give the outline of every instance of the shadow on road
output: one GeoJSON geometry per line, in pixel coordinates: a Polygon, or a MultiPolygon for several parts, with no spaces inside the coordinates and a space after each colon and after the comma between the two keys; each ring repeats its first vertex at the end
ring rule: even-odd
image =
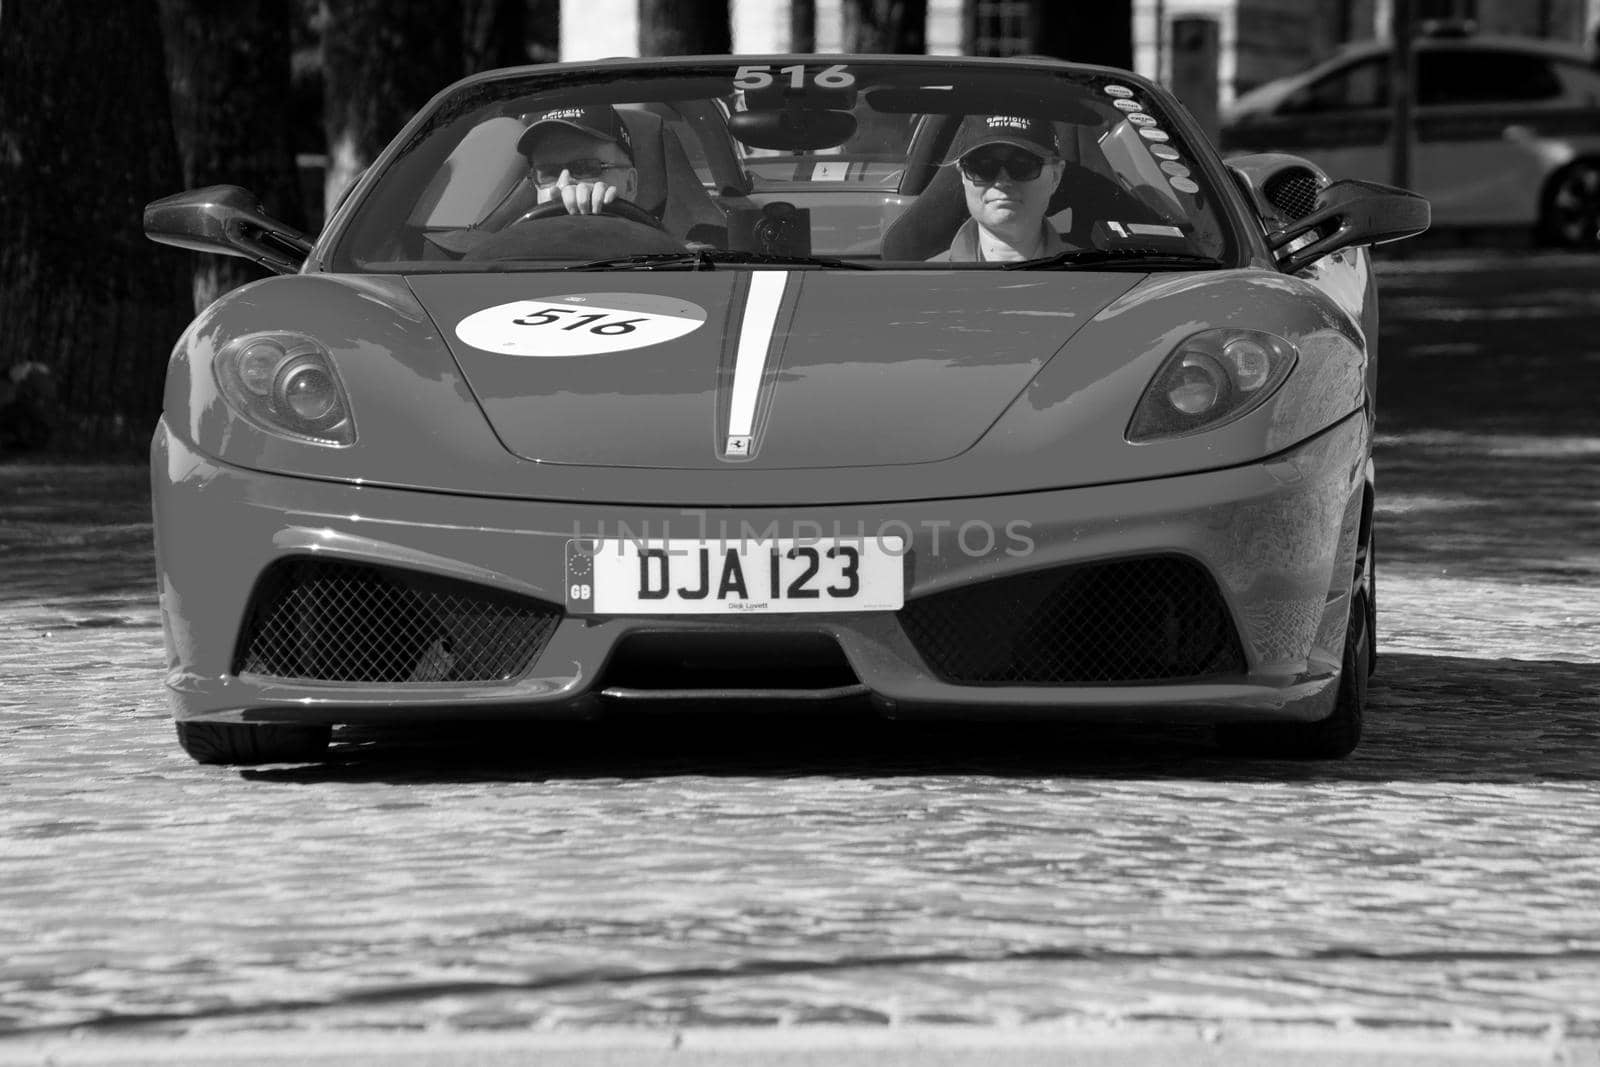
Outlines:
{"type": "Polygon", "coordinates": [[[414,783],[656,778],[677,776],[802,778],[806,777],[987,776],[1118,780],[1144,778],[1258,781],[1458,781],[1482,784],[1600,779],[1600,665],[1552,661],[1486,660],[1415,654],[1387,654],[1374,684],[1366,737],[1355,755],[1341,762],[1235,760],[1213,746],[1208,727],[1132,724],[915,723],[882,721],[863,710],[859,715],[698,714],[665,718],[626,716],[583,723],[340,730],[325,764],[240,770],[250,781],[283,783],[358,782],[414,783]]]}
{"type": "Polygon", "coordinates": [[[134,464],[82,465],[35,463],[0,464],[0,608],[19,602],[46,603],[77,611],[102,611],[122,606],[129,597],[155,598],[156,587],[148,467],[134,464]]]}
{"type": "Polygon", "coordinates": [[[1592,399],[1600,389],[1600,262],[1593,257],[1558,256],[1524,260],[1514,269],[1494,258],[1405,272],[1380,271],[1381,321],[1378,398],[1378,431],[1427,430],[1591,436],[1597,432],[1592,399]]]}
{"type": "MultiPolygon", "coordinates": [[[[1377,467],[1376,531],[1381,574],[1382,567],[1412,567],[1427,573],[1514,582],[1567,583],[1591,587],[1600,582],[1600,541],[1583,533],[1594,525],[1600,492],[1600,434],[1585,437],[1426,431],[1378,435],[1374,451],[1377,467]]],[[[1600,613],[1599,593],[1589,603],[1600,613]]]]}

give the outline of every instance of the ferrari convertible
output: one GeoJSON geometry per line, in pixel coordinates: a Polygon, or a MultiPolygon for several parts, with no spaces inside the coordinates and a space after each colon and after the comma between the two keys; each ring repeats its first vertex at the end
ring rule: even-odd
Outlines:
{"type": "Polygon", "coordinates": [[[217,299],[177,340],[151,454],[159,588],[178,741],[201,763],[317,760],[336,725],[595,716],[626,707],[853,701],[889,716],[1133,718],[1214,723],[1224,749],[1279,758],[1339,758],[1357,745],[1375,653],[1374,427],[1378,306],[1368,247],[1425,230],[1428,203],[1400,189],[1331,177],[1293,155],[1221,159],[1180,103],[1158,85],[1125,71],[1050,61],[793,55],[621,60],[497,70],[450,85],[421,110],[355,183],[314,240],[278,222],[242,187],[210,186],[150,203],[143,224],[157,242],[251,258],[275,274],[217,299]]]}

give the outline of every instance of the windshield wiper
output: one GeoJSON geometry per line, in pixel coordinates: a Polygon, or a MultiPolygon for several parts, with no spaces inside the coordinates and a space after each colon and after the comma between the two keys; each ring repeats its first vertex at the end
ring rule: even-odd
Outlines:
{"type": "Polygon", "coordinates": [[[792,256],[732,250],[700,249],[677,252],[646,253],[579,263],[562,269],[573,271],[616,269],[675,269],[714,270],[720,265],[740,265],[818,267],[838,269],[871,270],[869,265],[839,258],[822,256],[792,256]]]}
{"type": "Polygon", "coordinates": [[[1046,269],[1058,266],[1092,266],[1116,269],[1139,269],[1158,268],[1201,269],[1225,267],[1225,263],[1217,258],[1188,253],[1150,248],[1129,247],[1109,250],[1086,249],[1068,250],[1051,256],[1003,264],[1003,269],[1018,270],[1046,269]]]}

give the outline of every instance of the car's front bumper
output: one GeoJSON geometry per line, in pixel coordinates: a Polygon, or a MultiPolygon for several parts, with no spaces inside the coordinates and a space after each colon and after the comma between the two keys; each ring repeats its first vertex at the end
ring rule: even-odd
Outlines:
{"type": "MultiPolygon", "coordinates": [[[[570,504],[396,490],[266,474],[220,463],[202,454],[161,423],[152,445],[152,476],[161,603],[169,657],[168,686],[180,721],[343,723],[586,715],[594,711],[603,673],[620,639],[634,633],[828,634],[861,684],[784,694],[813,700],[865,691],[889,715],[1100,716],[1206,720],[1319,719],[1331,712],[1339,668],[1369,443],[1366,416],[1358,413],[1287,453],[1247,466],[1142,482],[989,497],[834,507],[692,509],[570,504]],[[447,577],[561,605],[564,601],[566,545],[575,536],[623,530],[649,537],[711,536],[775,524],[785,537],[887,531],[911,535],[906,602],[981,582],[1070,564],[1165,555],[1195,560],[1214,580],[1239,635],[1245,671],[1152,684],[995,685],[953,684],[931,669],[894,613],[622,617],[563,616],[529,670],[493,684],[308,682],[235,671],[239,636],[256,580],[275,562],[292,557],[348,561],[447,577]]],[[[633,689],[632,698],[733,695],[715,692],[653,694],[633,689]]],[[[738,695],[778,695],[740,688],[738,695]]]]}

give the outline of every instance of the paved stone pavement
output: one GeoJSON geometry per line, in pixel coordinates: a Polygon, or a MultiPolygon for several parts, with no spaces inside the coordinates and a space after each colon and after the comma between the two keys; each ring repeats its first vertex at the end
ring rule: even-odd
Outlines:
{"type": "Polygon", "coordinates": [[[842,719],[733,716],[524,729],[343,732],[327,765],[238,770],[195,766],[176,747],[163,699],[144,478],[138,467],[0,466],[0,1055],[92,1048],[110,1038],[328,1039],[413,1033],[444,1042],[506,1035],[755,1028],[804,1041],[839,1024],[894,1032],[1179,1033],[1203,1042],[1290,1028],[1327,1043],[1415,1040],[1559,1052],[1600,1038],[1600,426],[1593,404],[1600,391],[1600,261],[1514,256],[1386,266],[1380,465],[1380,661],[1368,738],[1352,759],[1325,765],[1225,760],[1200,728],[912,726],[842,719]]]}

